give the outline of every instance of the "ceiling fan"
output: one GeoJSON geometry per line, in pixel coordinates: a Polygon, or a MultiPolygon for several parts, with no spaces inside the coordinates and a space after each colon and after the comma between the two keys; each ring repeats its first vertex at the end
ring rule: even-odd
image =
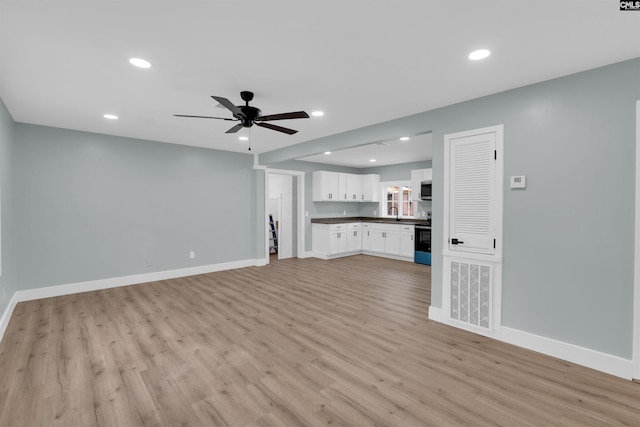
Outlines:
{"type": "Polygon", "coordinates": [[[281,132],[291,135],[297,133],[297,130],[287,128],[271,124],[266,122],[277,120],[281,120],[305,118],[309,118],[309,115],[303,111],[276,114],[263,116],[260,109],[248,105],[254,96],[253,92],[243,90],[240,94],[243,101],[245,101],[245,105],[236,106],[226,98],[217,96],[210,96],[233,113],[233,118],[227,118],[206,116],[184,115],[176,114],[173,116],[180,117],[217,119],[229,121],[238,121],[240,122],[224,133],[235,133],[244,127],[249,128],[254,125],[281,132]]]}

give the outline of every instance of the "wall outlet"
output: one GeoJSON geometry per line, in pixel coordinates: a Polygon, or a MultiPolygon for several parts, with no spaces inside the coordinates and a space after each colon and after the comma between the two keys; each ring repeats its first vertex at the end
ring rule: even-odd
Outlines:
{"type": "Polygon", "coordinates": [[[373,213],[374,216],[377,216],[377,210],[374,210],[373,213]]]}
{"type": "Polygon", "coordinates": [[[305,217],[308,217],[309,216],[309,212],[307,211],[305,211],[305,217]]]}
{"type": "Polygon", "coordinates": [[[425,217],[426,214],[425,211],[422,211],[421,214],[422,217],[425,217]]]}
{"type": "Polygon", "coordinates": [[[189,258],[191,259],[195,259],[195,251],[190,251],[189,254],[189,258]]]}
{"type": "Polygon", "coordinates": [[[343,212],[343,215],[346,215],[347,213],[345,209],[343,212]]]}
{"type": "Polygon", "coordinates": [[[146,259],[146,264],[148,267],[152,266],[152,260],[150,259],[146,259]]]}

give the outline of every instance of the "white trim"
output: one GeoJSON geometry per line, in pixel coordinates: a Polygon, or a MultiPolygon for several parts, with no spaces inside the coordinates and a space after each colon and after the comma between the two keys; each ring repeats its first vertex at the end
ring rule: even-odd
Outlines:
{"type": "Polygon", "coordinates": [[[15,292],[7,308],[0,319],[0,341],[3,336],[17,302],[27,301],[98,290],[138,284],[202,274],[261,265],[265,260],[247,259],[243,260],[164,271],[96,280],[24,290],[15,292]]]}
{"type": "Polygon", "coordinates": [[[502,327],[500,333],[500,340],[508,343],[567,361],[584,366],[616,376],[628,379],[632,379],[633,365],[632,361],[608,354],[544,337],[506,327],[502,327]]]}
{"type": "Polygon", "coordinates": [[[444,321],[444,314],[441,308],[430,306],[428,310],[428,319],[431,320],[441,323],[445,322],[444,321]]]}
{"type": "Polygon", "coordinates": [[[636,104],[636,159],[635,170],[636,174],[635,211],[635,236],[634,259],[634,290],[633,333],[632,339],[633,347],[633,378],[640,378],[640,99],[636,104]]]}
{"type": "Polygon", "coordinates": [[[267,215],[268,207],[268,197],[269,193],[268,180],[269,174],[291,175],[297,179],[297,228],[296,232],[297,236],[297,246],[296,257],[301,258],[308,257],[306,250],[305,225],[305,172],[301,171],[274,169],[265,167],[264,194],[265,237],[265,249],[264,256],[269,264],[269,227],[267,215]]]}
{"type": "Polygon", "coordinates": [[[8,325],[14,309],[18,302],[17,297],[15,292],[11,299],[0,320],[0,341],[1,341],[8,325]]]}
{"type": "Polygon", "coordinates": [[[458,324],[447,320],[443,310],[433,306],[429,306],[429,320],[438,322],[507,343],[553,357],[623,378],[628,379],[632,378],[633,365],[632,361],[590,349],[570,344],[503,326],[499,332],[493,334],[473,329],[463,324],[458,324]]]}

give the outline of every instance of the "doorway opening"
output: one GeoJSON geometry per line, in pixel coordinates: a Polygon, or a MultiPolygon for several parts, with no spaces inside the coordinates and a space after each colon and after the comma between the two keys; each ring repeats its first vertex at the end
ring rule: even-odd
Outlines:
{"type": "Polygon", "coordinates": [[[304,224],[304,172],[283,170],[267,169],[265,183],[265,214],[266,218],[265,259],[267,263],[290,258],[301,258],[305,252],[304,224]]]}

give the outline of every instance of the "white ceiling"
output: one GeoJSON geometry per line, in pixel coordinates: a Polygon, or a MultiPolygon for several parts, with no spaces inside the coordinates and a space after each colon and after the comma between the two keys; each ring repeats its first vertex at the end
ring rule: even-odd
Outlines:
{"type": "Polygon", "coordinates": [[[411,136],[409,140],[404,141],[398,138],[393,140],[379,141],[373,143],[342,150],[329,152],[298,158],[298,160],[357,168],[365,168],[383,166],[407,163],[430,160],[432,159],[432,133],[426,133],[418,135],[411,136]]]}
{"type": "Polygon", "coordinates": [[[218,95],[240,104],[239,91],[255,91],[253,104],[269,114],[301,110],[325,110],[325,117],[276,122],[300,131],[293,137],[263,128],[251,128],[252,152],[259,153],[365,126],[631,58],[640,57],[640,12],[622,12],[615,0],[390,1],[361,0],[319,1],[216,0],[206,1],[172,0],[88,1],[0,0],[0,94],[15,121],[181,144],[245,152],[248,144],[224,133],[234,123],[216,120],[175,118],[172,114],[226,115],[209,96],[218,95]],[[466,54],[480,47],[491,49],[492,55],[483,62],[469,62],[466,54]],[[154,64],[148,71],[131,67],[129,57],[142,57],[154,64]],[[120,120],[108,121],[101,117],[106,113],[118,114],[120,120]]]}

